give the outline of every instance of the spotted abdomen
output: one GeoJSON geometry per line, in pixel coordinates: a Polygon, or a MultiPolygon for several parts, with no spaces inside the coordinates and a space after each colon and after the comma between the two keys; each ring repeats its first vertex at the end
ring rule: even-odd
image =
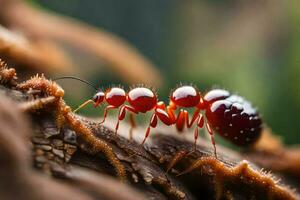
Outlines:
{"type": "MultiPolygon", "coordinates": [[[[258,139],[261,134],[262,126],[262,121],[257,112],[248,101],[241,97],[236,95],[224,95],[223,91],[223,96],[219,98],[214,98],[217,100],[208,102],[206,106],[206,117],[209,123],[215,132],[224,137],[234,143],[241,146],[250,145],[254,143],[258,139]]],[[[205,95],[204,100],[206,96],[211,96],[211,92],[217,93],[213,90],[205,95]]]]}

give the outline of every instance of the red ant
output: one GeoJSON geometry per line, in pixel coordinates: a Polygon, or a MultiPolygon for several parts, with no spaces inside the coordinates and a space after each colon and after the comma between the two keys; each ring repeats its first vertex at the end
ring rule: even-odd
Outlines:
{"type": "MultiPolygon", "coordinates": [[[[210,91],[203,96],[194,86],[180,86],[171,93],[169,105],[166,107],[165,103],[161,101],[158,102],[157,95],[150,89],[143,87],[136,87],[132,89],[127,93],[121,87],[114,87],[109,89],[104,92],[97,92],[92,99],[85,102],[74,111],[76,111],[91,102],[96,107],[104,102],[108,103],[105,109],[102,124],[107,116],[108,110],[113,109],[119,109],[118,121],[115,128],[116,134],[118,130],[120,121],[124,120],[127,110],[132,115],[140,113],[145,113],[154,110],[150,122],[147,128],[142,145],[146,141],[151,129],[157,126],[158,119],[166,125],[176,124],[177,130],[182,131],[185,125],[189,128],[196,122],[196,127],[194,133],[194,145],[195,149],[198,136],[198,128],[202,128],[205,125],[211,137],[215,156],[217,155],[213,131],[214,129],[222,136],[234,143],[241,146],[250,145],[254,143],[260,136],[262,122],[258,114],[248,101],[237,95],[231,95],[227,90],[215,89],[210,91]],[[196,108],[190,121],[188,111],[184,108],[196,108]],[[174,111],[178,108],[182,108],[176,118],[174,111]],[[123,104],[127,101],[129,105],[123,104]]],[[[71,78],[79,80],[90,85],[91,84],[83,80],[73,77],[61,77],[63,78],[71,78]]]]}
{"type": "MultiPolygon", "coordinates": [[[[74,112],[78,111],[80,109],[90,103],[93,103],[94,107],[96,107],[105,102],[108,104],[105,108],[103,121],[102,119],[101,124],[105,122],[107,116],[108,110],[115,109],[119,109],[118,119],[117,123],[115,127],[115,132],[117,133],[119,126],[120,121],[124,119],[126,115],[126,111],[130,112],[131,116],[131,127],[133,127],[135,123],[133,119],[133,115],[140,113],[145,113],[153,110],[154,112],[151,117],[151,119],[146,131],[145,136],[142,142],[143,145],[149,135],[151,128],[155,128],[157,125],[158,119],[166,125],[171,125],[176,122],[176,118],[172,111],[168,108],[166,112],[166,107],[164,102],[158,100],[157,95],[153,91],[148,88],[144,87],[136,87],[132,89],[127,93],[122,88],[118,87],[112,87],[104,92],[100,91],[95,94],[92,99],[88,100],[78,107],[74,112]],[[129,105],[123,104],[127,101],[129,105]]],[[[97,89],[87,81],[75,77],[70,76],[66,77],[61,77],[53,80],[65,79],[68,78],[78,80],[87,84],[91,86],[95,89],[97,89]]]]}
{"type": "MultiPolygon", "coordinates": [[[[161,101],[158,102],[157,95],[151,90],[145,87],[136,87],[132,89],[127,93],[121,88],[115,87],[111,88],[104,92],[98,92],[93,98],[94,106],[97,106],[105,101],[109,104],[105,107],[104,116],[102,123],[104,122],[107,116],[107,111],[110,109],[114,109],[119,108],[118,121],[115,128],[115,132],[117,133],[119,126],[120,121],[124,119],[126,115],[126,111],[130,112],[132,115],[140,113],[145,113],[153,110],[154,112],[151,117],[151,119],[146,131],[144,139],[142,142],[143,145],[150,133],[151,127],[154,128],[157,126],[158,119],[166,125],[170,125],[175,123],[175,116],[172,112],[171,115],[165,111],[165,104],[161,101]],[[124,104],[126,100],[130,104],[128,105],[124,104]]],[[[133,124],[131,121],[131,127],[133,124]]]]}

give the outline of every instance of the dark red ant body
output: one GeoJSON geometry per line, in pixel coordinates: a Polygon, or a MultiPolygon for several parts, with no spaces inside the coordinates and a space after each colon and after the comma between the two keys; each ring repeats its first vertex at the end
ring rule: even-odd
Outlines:
{"type": "Polygon", "coordinates": [[[104,92],[97,92],[92,99],[87,101],[80,106],[76,111],[92,101],[95,107],[104,102],[108,104],[105,109],[103,121],[101,123],[105,122],[107,116],[108,110],[115,109],[119,109],[118,120],[115,129],[117,134],[120,122],[124,119],[128,110],[132,118],[131,123],[132,127],[134,124],[132,115],[153,111],[142,145],[146,141],[151,129],[157,126],[158,119],[166,125],[176,124],[177,130],[182,131],[185,125],[189,128],[195,124],[197,125],[194,132],[195,150],[199,129],[205,125],[211,137],[215,155],[216,155],[216,150],[213,130],[235,144],[242,146],[253,144],[259,137],[262,129],[262,122],[258,114],[248,101],[239,96],[230,94],[227,90],[215,89],[210,91],[203,96],[194,86],[180,86],[171,93],[168,107],[162,101],[158,101],[157,95],[150,89],[145,87],[136,87],[132,89],[127,93],[122,88],[116,87],[111,88],[104,92]],[[191,120],[189,120],[189,115],[186,108],[195,108],[191,120]],[[181,108],[176,118],[174,113],[179,108],[181,108]],[[125,104],[127,101],[129,105],[125,104]]]}
{"type": "Polygon", "coordinates": [[[126,99],[126,93],[124,90],[124,89],[117,87],[113,87],[104,92],[106,93],[100,92],[96,93],[93,98],[94,106],[95,107],[96,107],[105,101],[108,105],[106,107],[104,111],[104,117],[101,123],[104,123],[107,116],[108,110],[116,109],[118,108],[125,103],[126,99]]]}
{"type": "Polygon", "coordinates": [[[189,129],[196,121],[196,127],[194,133],[195,145],[198,135],[198,128],[202,128],[204,125],[204,116],[199,112],[204,111],[206,122],[205,124],[208,131],[211,136],[211,140],[216,154],[215,139],[214,141],[213,129],[219,134],[232,142],[240,146],[251,145],[258,139],[261,133],[262,126],[262,122],[258,114],[248,101],[237,95],[231,95],[227,90],[215,89],[210,91],[202,97],[198,90],[191,86],[181,86],[172,92],[170,99],[170,106],[174,111],[177,107],[188,108],[192,107],[196,108],[192,116],[191,121],[189,121],[189,116],[187,110],[181,109],[176,119],[176,126],[179,131],[183,131],[185,123],[189,129]]]}
{"type": "Polygon", "coordinates": [[[262,121],[257,112],[248,101],[243,98],[239,96],[230,94],[227,90],[213,90],[209,92],[204,96],[205,113],[207,120],[212,128],[218,132],[218,134],[224,137],[229,140],[233,143],[240,146],[247,146],[253,144],[259,137],[261,133],[262,127],[262,121]]]}

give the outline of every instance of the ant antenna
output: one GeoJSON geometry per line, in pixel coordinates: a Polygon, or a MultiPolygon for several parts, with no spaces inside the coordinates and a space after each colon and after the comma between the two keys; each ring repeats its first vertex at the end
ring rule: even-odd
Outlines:
{"type": "MultiPolygon", "coordinates": [[[[66,79],[70,79],[77,80],[81,82],[86,84],[87,85],[91,87],[97,91],[98,89],[93,85],[89,82],[78,77],[70,76],[63,76],[61,77],[60,77],[53,79],[53,81],[66,79]]],[[[76,109],[73,112],[75,113],[76,112],[87,105],[87,104],[92,103],[93,103],[95,102],[91,99],[88,100],[82,104],[76,109]]]]}
{"type": "Polygon", "coordinates": [[[61,77],[60,77],[53,79],[53,81],[65,79],[70,79],[77,80],[81,82],[86,84],[87,85],[91,87],[97,91],[98,89],[93,85],[89,82],[78,77],[72,76],[63,76],[61,77]]]}

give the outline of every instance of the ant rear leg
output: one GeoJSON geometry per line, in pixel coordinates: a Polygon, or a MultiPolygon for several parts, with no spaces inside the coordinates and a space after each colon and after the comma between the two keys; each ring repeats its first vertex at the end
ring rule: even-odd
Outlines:
{"type": "Polygon", "coordinates": [[[120,109],[118,117],[118,119],[117,123],[115,127],[115,131],[116,135],[119,128],[119,124],[121,120],[122,121],[125,118],[126,114],[126,110],[127,110],[132,113],[137,114],[138,114],[138,112],[134,107],[127,105],[123,105],[120,109]]]}
{"type": "Polygon", "coordinates": [[[144,144],[150,133],[151,127],[154,128],[157,126],[157,117],[156,113],[153,113],[151,117],[151,119],[146,131],[144,138],[141,144],[142,145],[144,144]]]}
{"type": "Polygon", "coordinates": [[[109,105],[105,107],[103,120],[99,123],[102,124],[105,122],[108,112],[108,110],[116,109],[119,108],[112,105],[109,105]]]}
{"type": "Polygon", "coordinates": [[[181,109],[177,116],[176,125],[176,129],[177,127],[178,132],[182,132],[184,128],[185,125],[186,115],[188,115],[187,111],[182,109],[181,109]]]}
{"type": "Polygon", "coordinates": [[[208,131],[209,135],[210,134],[212,145],[213,145],[215,158],[217,158],[216,145],[214,137],[214,134],[208,122],[206,122],[206,127],[208,131]]]}
{"type": "Polygon", "coordinates": [[[194,131],[194,151],[196,151],[197,147],[197,141],[199,134],[199,128],[203,128],[204,124],[204,118],[202,114],[198,114],[197,120],[197,124],[194,131]]]}
{"type": "Polygon", "coordinates": [[[134,114],[132,113],[130,113],[129,118],[130,125],[129,136],[130,140],[133,140],[133,130],[136,126],[135,117],[134,119],[134,114]]]}
{"type": "Polygon", "coordinates": [[[196,151],[198,135],[199,135],[199,128],[203,128],[204,122],[204,118],[202,114],[200,113],[200,109],[196,109],[192,117],[191,121],[189,121],[189,116],[187,111],[184,112],[184,116],[186,124],[187,124],[187,128],[188,128],[192,127],[195,122],[197,122],[194,132],[194,149],[190,154],[196,151]]]}

